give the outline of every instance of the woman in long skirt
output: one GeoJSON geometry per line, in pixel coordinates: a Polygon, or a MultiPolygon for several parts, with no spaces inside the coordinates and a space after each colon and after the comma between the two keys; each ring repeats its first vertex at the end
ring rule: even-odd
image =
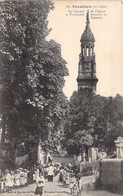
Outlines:
{"type": "Polygon", "coordinates": [[[40,180],[37,182],[37,186],[35,191],[35,195],[37,195],[42,196],[43,194],[44,184],[44,180],[43,175],[41,178],[40,176],[40,180]]]}

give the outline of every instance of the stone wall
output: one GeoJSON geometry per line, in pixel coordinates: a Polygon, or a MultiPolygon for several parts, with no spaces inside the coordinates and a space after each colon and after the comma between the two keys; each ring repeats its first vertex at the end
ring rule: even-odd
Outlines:
{"type": "Polygon", "coordinates": [[[123,178],[123,159],[105,159],[100,162],[99,174],[99,178],[101,185],[105,187],[106,186],[118,187],[120,184],[123,178]]]}

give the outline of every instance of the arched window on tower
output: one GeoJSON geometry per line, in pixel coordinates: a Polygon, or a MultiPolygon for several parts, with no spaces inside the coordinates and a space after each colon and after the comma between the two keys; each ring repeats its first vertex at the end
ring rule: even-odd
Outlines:
{"type": "Polygon", "coordinates": [[[84,48],[82,48],[82,55],[84,58],[84,48]]]}
{"type": "Polygon", "coordinates": [[[79,64],[79,72],[82,72],[82,64],[79,64]]]}
{"type": "Polygon", "coordinates": [[[86,53],[88,58],[89,54],[89,47],[87,47],[86,50],[87,52],[86,53]]]}
{"type": "Polygon", "coordinates": [[[93,50],[93,48],[91,46],[90,52],[90,56],[92,56],[93,50]]]}

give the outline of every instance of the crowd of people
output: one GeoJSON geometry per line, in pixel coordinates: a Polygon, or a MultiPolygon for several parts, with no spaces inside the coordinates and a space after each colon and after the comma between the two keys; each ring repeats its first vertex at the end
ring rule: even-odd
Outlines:
{"type": "Polygon", "coordinates": [[[27,169],[19,168],[15,170],[13,171],[14,170],[10,170],[6,169],[4,173],[3,171],[0,176],[0,192],[7,192],[5,191],[9,192],[12,188],[17,188],[21,186],[26,186],[28,183],[28,178],[29,170],[27,169]]]}
{"type": "Polygon", "coordinates": [[[32,168],[25,168],[27,169],[22,168],[18,168],[14,170],[9,170],[7,169],[3,172],[1,172],[0,177],[0,193],[6,192],[10,192],[12,189],[20,187],[23,187],[36,182],[37,183],[39,182],[41,177],[48,180],[49,181],[53,181],[53,177],[55,173],[55,169],[51,164],[44,167],[41,165],[36,166],[35,164],[32,168]]]}
{"type": "Polygon", "coordinates": [[[76,175],[71,168],[65,167],[61,167],[59,175],[59,181],[63,183],[65,187],[66,186],[70,188],[71,195],[72,194],[76,193],[77,195],[81,195],[82,189],[82,179],[80,174],[79,173],[76,175]]]}
{"type": "Polygon", "coordinates": [[[39,166],[34,165],[33,167],[24,169],[25,168],[19,168],[13,171],[11,170],[6,169],[0,176],[0,193],[5,192],[9,192],[13,189],[20,187],[23,187],[33,183],[35,183],[37,184],[35,192],[35,195],[39,195],[41,196],[43,193],[44,181],[54,182],[53,181],[53,179],[56,174],[59,173],[59,181],[63,183],[65,187],[69,187],[70,189],[71,194],[75,193],[76,191],[77,195],[81,195],[82,188],[82,184],[81,177],[78,173],[77,176],[70,165],[68,165],[68,167],[61,165],[58,166],[60,167],[55,167],[54,165],[50,164],[46,166],[38,165],[39,166]]]}

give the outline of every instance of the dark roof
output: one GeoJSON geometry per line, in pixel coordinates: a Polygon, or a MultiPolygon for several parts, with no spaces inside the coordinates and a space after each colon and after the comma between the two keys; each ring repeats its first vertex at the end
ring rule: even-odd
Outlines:
{"type": "Polygon", "coordinates": [[[90,27],[89,23],[90,25],[89,17],[89,12],[88,10],[86,17],[86,27],[83,33],[80,41],[90,41],[95,42],[94,36],[90,28],[90,27]]]}
{"type": "Polygon", "coordinates": [[[89,24],[87,24],[83,34],[82,33],[81,41],[90,41],[95,42],[95,39],[93,34],[90,28],[89,24]]]}

